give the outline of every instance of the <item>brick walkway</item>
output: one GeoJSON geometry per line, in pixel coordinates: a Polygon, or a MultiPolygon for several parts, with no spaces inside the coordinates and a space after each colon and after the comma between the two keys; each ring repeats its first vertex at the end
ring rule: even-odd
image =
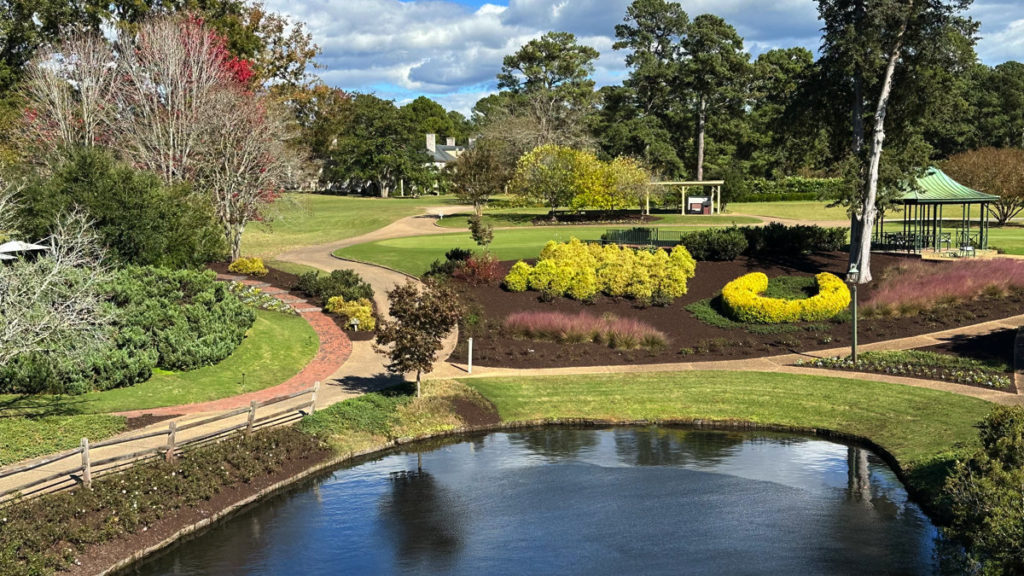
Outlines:
{"type": "Polygon", "coordinates": [[[144,409],[117,413],[127,417],[135,417],[147,414],[159,416],[180,415],[222,411],[248,406],[251,401],[261,401],[307,388],[317,381],[324,382],[343,365],[352,353],[352,343],[332,319],[311,303],[288,292],[271,287],[265,283],[239,276],[219,275],[219,280],[240,282],[247,285],[257,287],[292,307],[308,322],[319,337],[319,349],[314,358],[297,374],[284,383],[265,389],[211,401],[184,405],[144,409]]]}

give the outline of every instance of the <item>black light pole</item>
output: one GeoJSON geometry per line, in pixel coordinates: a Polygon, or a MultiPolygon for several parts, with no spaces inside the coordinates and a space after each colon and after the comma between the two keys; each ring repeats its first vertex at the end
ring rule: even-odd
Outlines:
{"type": "Polygon", "coordinates": [[[857,346],[858,336],[857,323],[858,319],[857,300],[857,292],[858,268],[855,262],[850,267],[847,278],[851,285],[852,309],[852,344],[851,357],[852,361],[856,366],[857,360],[857,346]]]}

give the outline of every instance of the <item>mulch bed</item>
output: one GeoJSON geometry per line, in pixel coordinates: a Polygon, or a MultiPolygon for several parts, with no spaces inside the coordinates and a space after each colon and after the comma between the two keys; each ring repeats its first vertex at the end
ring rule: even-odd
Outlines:
{"type": "MultiPolygon", "coordinates": [[[[273,474],[256,478],[250,483],[241,483],[224,488],[212,498],[199,506],[181,509],[171,512],[144,531],[134,533],[129,536],[86,548],[83,552],[75,555],[82,562],[63,573],[72,576],[82,576],[98,574],[114,563],[161,542],[182,529],[231,506],[277,483],[292,477],[328,459],[332,455],[328,450],[307,453],[301,458],[287,460],[281,469],[273,474]]],[[[92,511],[93,514],[104,514],[104,511],[92,511]]]]}
{"type": "Polygon", "coordinates": [[[988,334],[973,336],[957,336],[946,342],[932,346],[921,348],[919,350],[970,358],[981,361],[996,361],[1005,364],[1008,368],[1007,373],[1013,373],[1014,359],[1014,346],[1017,333],[1017,329],[1002,329],[988,334]]]}
{"type": "MultiPolygon", "coordinates": [[[[684,307],[690,303],[715,296],[727,282],[749,272],[760,271],[771,277],[784,275],[810,276],[825,270],[843,277],[848,267],[848,254],[841,252],[816,254],[797,258],[756,259],[742,257],[732,262],[698,262],[696,277],[688,282],[688,294],[666,307],[638,308],[629,300],[600,297],[591,305],[563,298],[542,303],[537,292],[510,293],[497,286],[460,286],[470,312],[482,319],[477,325],[463,327],[459,345],[449,360],[463,363],[467,361],[466,336],[474,337],[474,363],[485,366],[522,368],[680,362],[747,358],[851,345],[852,326],[848,323],[817,323],[799,331],[771,334],[753,334],[741,329],[723,329],[699,322],[684,307]],[[500,326],[508,314],[528,310],[542,310],[572,313],[584,311],[597,316],[611,314],[621,317],[634,317],[664,332],[670,342],[663,350],[616,350],[594,343],[570,344],[518,339],[504,333],[500,326]]],[[[984,298],[904,318],[861,318],[859,322],[859,342],[865,343],[917,335],[1024,313],[1024,293],[1001,299],[984,298]]],[[[904,258],[899,256],[877,254],[872,256],[872,268],[878,277],[881,271],[904,258]]],[[[874,287],[873,283],[858,288],[860,302],[870,297],[874,287]]],[[[502,277],[514,262],[502,262],[502,277]]]]}
{"type": "MultiPolygon", "coordinates": [[[[298,282],[298,277],[297,275],[282,271],[271,267],[267,267],[268,271],[267,275],[260,277],[250,277],[269,284],[275,287],[290,291],[295,287],[298,282]]],[[[224,262],[213,262],[205,264],[207,268],[214,271],[219,274],[236,274],[227,270],[229,264],[224,262]]],[[[298,291],[296,294],[301,295],[298,291]]]]}
{"type": "Polygon", "coordinates": [[[163,415],[143,414],[143,415],[126,419],[126,431],[130,431],[140,429],[156,423],[174,418],[176,416],[171,414],[167,415],[163,415]]]}

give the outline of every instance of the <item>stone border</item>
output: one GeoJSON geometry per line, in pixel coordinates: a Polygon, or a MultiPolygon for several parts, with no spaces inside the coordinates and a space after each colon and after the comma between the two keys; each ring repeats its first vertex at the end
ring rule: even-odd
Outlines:
{"type": "Polygon", "coordinates": [[[448,438],[473,434],[559,427],[593,428],[655,426],[692,428],[698,430],[733,430],[783,432],[801,434],[858,445],[875,453],[892,469],[912,500],[917,503],[931,520],[934,512],[925,504],[921,494],[908,483],[908,475],[894,456],[870,439],[829,429],[769,424],[740,420],[671,419],[667,420],[617,420],[574,418],[518,421],[488,425],[466,427],[415,437],[407,437],[389,441],[380,446],[331,458],[291,477],[276,483],[178,531],[162,541],[121,559],[102,571],[96,576],[114,576],[122,571],[192,535],[197,535],[260,501],[285,490],[321,472],[364,457],[379,454],[401,447],[440,438],[448,438]]]}

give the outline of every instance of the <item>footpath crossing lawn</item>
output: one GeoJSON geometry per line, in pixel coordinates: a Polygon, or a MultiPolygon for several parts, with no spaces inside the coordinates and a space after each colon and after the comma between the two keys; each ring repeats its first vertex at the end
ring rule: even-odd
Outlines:
{"type": "Polygon", "coordinates": [[[786,201],[784,202],[755,202],[729,203],[726,207],[726,213],[748,214],[757,216],[772,217],[787,219],[813,221],[838,221],[850,219],[845,207],[828,207],[829,202],[817,201],[786,201]]]}
{"type": "Polygon", "coordinates": [[[269,259],[284,251],[298,247],[326,243],[356,236],[376,230],[404,217],[420,214],[424,207],[457,204],[457,200],[451,196],[427,196],[419,198],[392,198],[388,199],[292,193],[286,195],[272,206],[268,223],[257,223],[248,227],[243,237],[242,254],[248,256],[258,256],[269,259]]]}
{"type": "MultiPolygon", "coordinates": [[[[479,247],[472,240],[468,232],[391,239],[347,247],[334,252],[335,256],[378,264],[417,276],[427,271],[434,260],[443,260],[446,252],[454,248],[473,249],[479,251],[479,247]]],[[[494,239],[489,248],[499,260],[509,260],[537,258],[545,243],[551,240],[562,242],[574,237],[586,241],[599,241],[601,235],[608,230],[626,228],[622,226],[559,226],[555,227],[533,227],[510,230],[498,230],[494,232],[494,239]]],[[[691,232],[704,229],[698,226],[662,229],[691,232]]]]}

